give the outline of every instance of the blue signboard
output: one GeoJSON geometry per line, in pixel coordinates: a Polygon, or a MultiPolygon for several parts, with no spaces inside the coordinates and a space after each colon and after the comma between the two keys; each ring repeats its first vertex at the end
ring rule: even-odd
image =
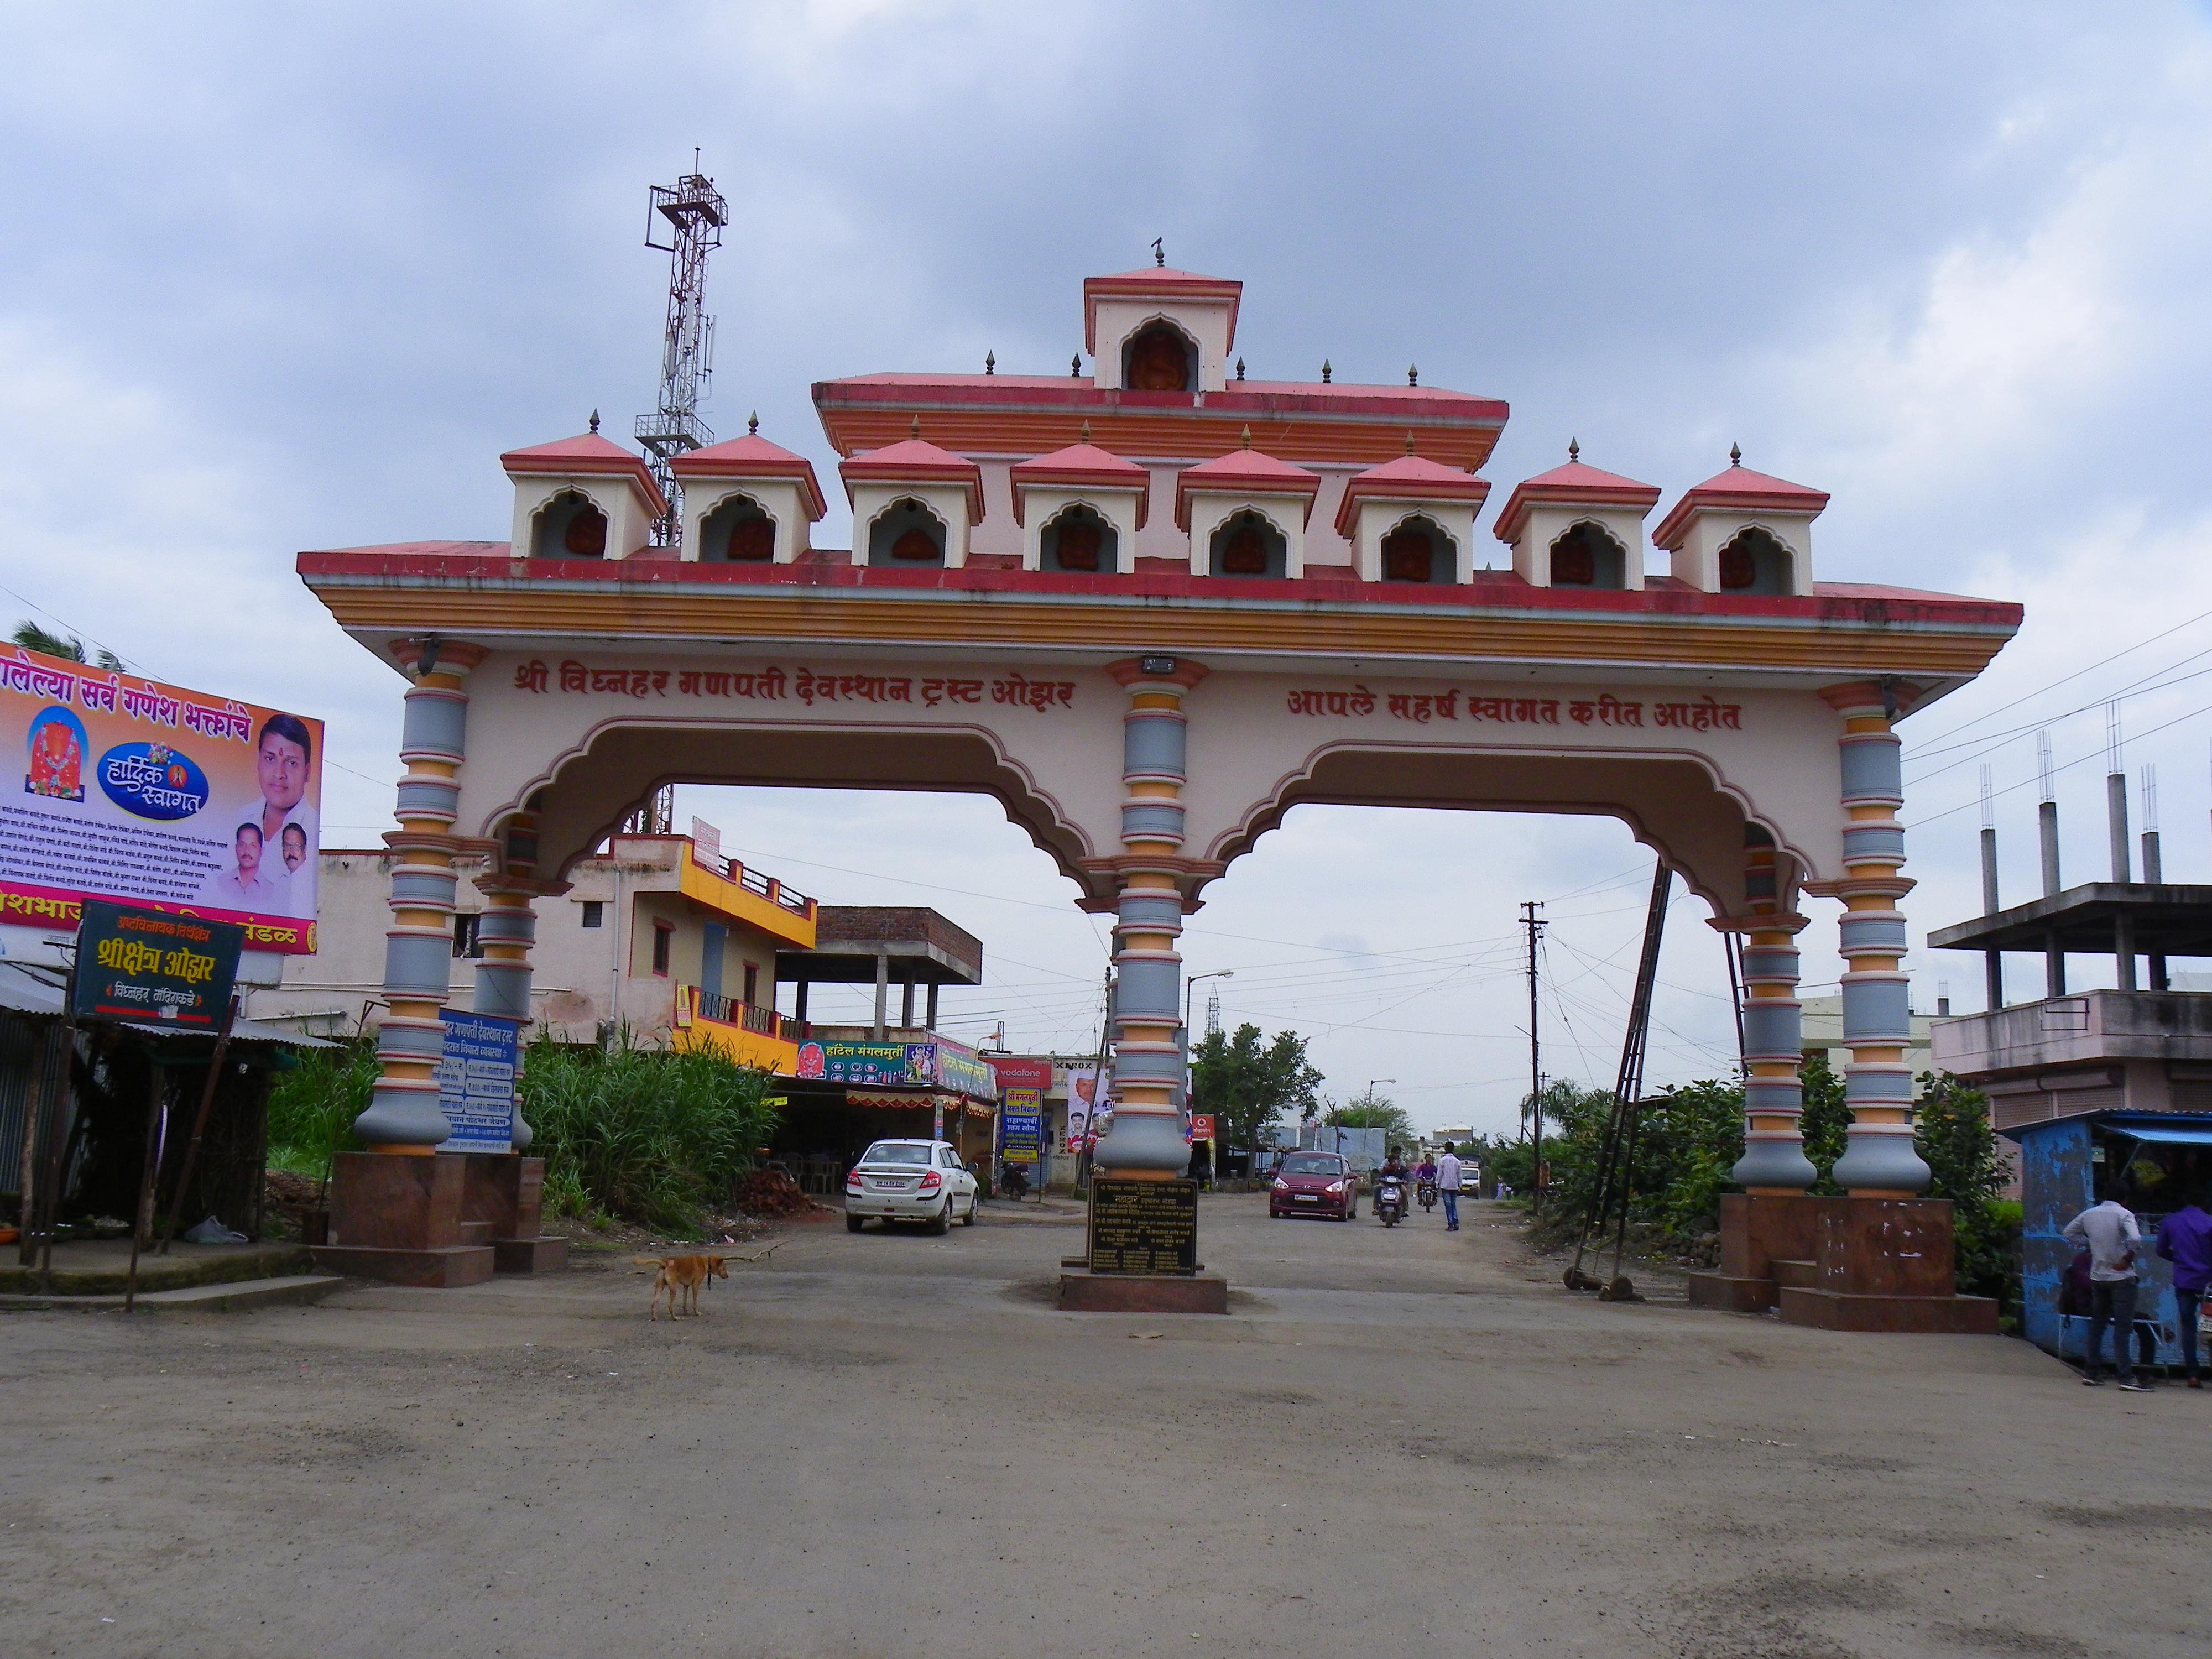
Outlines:
{"type": "Polygon", "coordinates": [[[519,1020],[449,1008],[441,1012],[445,1045],[436,1074],[440,1088],[440,1105],[453,1130],[440,1150],[447,1152],[503,1153],[511,1152],[516,1101],[519,1020]]]}
{"type": "Polygon", "coordinates": [[[1037,1110],[1018,1110],[1009,1108],[1003,1112],[1003,1154],[1009,1160],[1018,1162],[1036,1162],[1041,1155],[1043,1141],[1043,1121],[1042,1112],[1037,1110]]]}

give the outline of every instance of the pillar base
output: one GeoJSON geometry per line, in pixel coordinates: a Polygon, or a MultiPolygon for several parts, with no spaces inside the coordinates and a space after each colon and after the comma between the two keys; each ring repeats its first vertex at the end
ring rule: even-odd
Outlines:
{"type": "Polygon", "coordinates": [[[457,1288],[484,1282],[494,1277],[496,1254],[491,1246],[464,1245],[422,1249],[407,1249],[364,1246],[318,1246],[310,1252],[317,1268],[323,1272],[416,1287],[457,1288]]]}
{"type": "Polygon", "coordinates": [[[1164,1314],[1228,1314],[1226,1281],[1220,1274],[1202,1273],[1194,1275],[1093,1274],[1086,1270],[1062,1270],[1057,1305],[1063,1311],[1164,1314]]]}
{"type": "Polygon", "coordinates": [[[567,1265],[568,1241],[542,1234],[544,1160],[518,1154],[474,1154],[457,1155],[464,1164],[463,1224],[479,1224],[486,1229],[483,1238],[495,1249],[497,1271],[503,1273],[533,1273],[561,1271],[567,1265]]]}
{"type": "Polygon", "coordinates": [[[1719,1271],[1690,1275],[1689,1297],[1692,1305],[1733,1312],[1778,1311],[1786,1322],[1832,1330],[1878,1333],[1996,1334],[1998,1309],[1993,1299],[1956,1296],[1952,1206],[1948,1200],[1863,1196],[1759,1195],[1735,1194],[1721,1200],[1722,1263],[1719,1271]]]}
{"type": "Polygon", "coordinates": [[[329,1195],[328,1242],[314,1249],[317,1264],[327,1271],[410,1285],[449,1288],[482,1282],[492,1277],[497,1261],[497,1242],[522,1224],[535,1243],[543,1177],[542,1160],[473,1155],[349,1152],[334,1156],[329,1195]]]}

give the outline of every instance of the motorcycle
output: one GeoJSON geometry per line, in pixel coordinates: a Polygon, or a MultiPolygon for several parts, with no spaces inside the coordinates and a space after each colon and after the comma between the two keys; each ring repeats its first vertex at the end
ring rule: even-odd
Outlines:
{"type": "Polygon", "coordinates": [[[1377,1178],[1374,1206],[1376,1216],[1388,1226],[1395,1226],[1404,1217],[1406,1211],[1406,1198],[1402,1179],[1393,1176],[1382,1176],[1377,1178]]]}
{"type": "Polygon", "coordinates": [[[1012,1162],[1003,1162],[1000,1170],[1000,1189],[1017,1202],[1026,1197],[1029,1190],[1029,1181],[1026,1172],[1021,1165],[1012,1162]]]}
{"type": "Polygon", "coordinates": [[[1438,1196],[1438,1187],[1433,1180],[1424,1180],[1419,1182],[1417,1188],[1417,1198],[1425,1212],[1433,1210],[1438,1196]]]}

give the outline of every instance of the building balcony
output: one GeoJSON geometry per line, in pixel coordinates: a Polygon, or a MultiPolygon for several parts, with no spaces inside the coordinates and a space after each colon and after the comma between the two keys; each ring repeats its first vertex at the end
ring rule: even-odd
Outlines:
{"type": "Polygon", "coordinates": [[[2095,990],[1933,1023],[1933,1064],[1980,1088],[1990,1102],[1992,1125],[1999,1130],[2095,1111],[2212,1112],[2212,994],[2179,992],[2095,990]]]}
{"type": "Polygon", "coordinates": [[[787,1076],[797,1074],[799,1042],[805,1032],[803,1024],[773,1010],[704,992],[695,987],[679,987],[677,1015],[671,1033],[672,1047],[680,1053],[710,1048],[739,1063],[787,1076]]]}
{"type": "Polygon", "coordinates": [[[798,950],[812,949],[817,939],[817,905],[815,900],[787,888],[779,879],[753,872],[737,860],[725,859],[689,841],[678,866],[678,890],[686,896],[736,922],[752,927],[798,950]]]}

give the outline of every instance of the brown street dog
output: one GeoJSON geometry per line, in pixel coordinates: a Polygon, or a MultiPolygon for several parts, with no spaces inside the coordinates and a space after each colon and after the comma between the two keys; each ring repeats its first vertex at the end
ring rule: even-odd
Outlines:
{"type": "Polygon", "coordinates": [[[684,1300],[688,1300],[690,1312],[696,1317],[699,1315],[698,1299],[701,1288],[713,1277],[728,1278],[727,1258],[714,1255],[696,1255],[657,1258],[634,1258],[638,1264],[656,1267],[649,1317],[657,1321],[659,1301],[665,1293],[668,1297],[672,1319],[683,1316],[684,1300]]]}

